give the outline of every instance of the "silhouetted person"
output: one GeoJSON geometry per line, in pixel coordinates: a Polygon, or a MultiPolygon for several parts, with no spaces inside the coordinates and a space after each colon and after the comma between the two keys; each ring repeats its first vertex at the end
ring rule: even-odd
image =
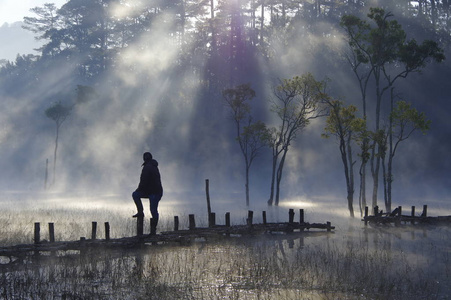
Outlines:
{"type": "Polygon", "coordinates": [[[141,198],[149,198],[150,206],[150,211],[152,216],[151,223],[151,234],[155,234],[159,218],[158,207],[159,202],[162,197],[163,193],[163,187],[162,189],[161,179],[158,167],[158,163],[152,156],[150,152],[144,152],[143,157],[144,162],[142,165],[142,170],[138,187],[132,194],[133,199],[136,205],[138,212],[132,217],[144,217],[144,213],[141,198]]]}

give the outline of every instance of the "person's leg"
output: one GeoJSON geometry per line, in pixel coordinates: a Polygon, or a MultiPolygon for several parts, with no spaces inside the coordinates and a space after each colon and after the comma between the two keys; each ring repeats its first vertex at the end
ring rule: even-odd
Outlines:
{"type": "Polygon", "coordinates": [[[150,206],[150,210],[152,215],[151,224],[151,235],[155,235],[156,233],[156,228],[158,224],[159,219],[158,206],[161,196],[159,195],[150,195],[149,198],[150,206]]]}
{"type": "Polygon", "coordinates": [[[151,214],[153,219],[157,220],[159,219],[158,206],[161,196],[159,195],[151,195],[149,196],[150,208],[151,214]]]}
{"type": "Polygon", "coordinates": [[[141,200],[141,196],[142,196],[140,192],[139,191],[135,191],[132,193],[132,197],[134,201],[138,211],[139,212],[132,217],[144,216],[143,209],[142,201],[141,200]]]}

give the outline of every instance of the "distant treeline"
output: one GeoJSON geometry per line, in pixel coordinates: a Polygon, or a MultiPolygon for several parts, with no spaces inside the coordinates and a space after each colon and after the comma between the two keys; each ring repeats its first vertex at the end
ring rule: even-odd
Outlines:
{"type": "Polygon", "coordinates": [[[51,3],[32,8],[29,16],[24,17],[25,28],[33,32],[38,39],[45,43],[38,49],[39,55],[22,55],[14,62],[4,62],[0,74],[2,81],[19,78],[23,81],[37,77],[42,69],[53,63],[70,62],[75,78],[96,80],[116,69],[130,54],[126,50],[139,42],[141,51],[155,43],[164,43],[164,47],[176,49],[177,54],[171,64],[176,69],[200,74],[199,79],[210,86],[230,86],[241,83],[243,78],[257,71],[256,58],[270,59],[281,54],[274,44],[283,45],[287,48],[298,38],[304,38],[303,43],[313,43],[308,38],[309,34],[326,38],[335,34],[342,16],[348,14],[364,16],[370,7],[378,6],[392,12],[408,32],[418,39],[436,37],[444,43],[448,43],[451,26],[449,0],[396,1],[392,0],[367,1],[355,0],[340,1],[304,0],[236,0],[224,1],[192,0],[144,1],[94,0],[70,0],[60,8],[51,3]],[[143,42],[143,36],[151,40],[143,42]]]}

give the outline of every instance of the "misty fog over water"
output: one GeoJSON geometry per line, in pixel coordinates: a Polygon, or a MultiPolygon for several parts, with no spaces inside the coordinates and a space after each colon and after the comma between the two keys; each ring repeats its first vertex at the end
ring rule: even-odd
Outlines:
{"type": "MultiPolygon", "coordinates": [[[[102,296],[107,299],[132,299],[159,292],[159,299],[174,299],[166,290],[178,292],[179,297],[198,299],[215,299],[220,295],[242,299],[322,299],[327,298],[366,299],[447,299],[450,292],[449,279],[449,242],[451,235],[449,226],[422,226],[376,227],[363,225],[359,218],[349,219],[348,213],[342,206],[330,207],[337,199],[324,198],[311,201],[294,199],[277,207],[266,207],[268,222],[288,221],[288,208],[295,208],[295,221],[298,217],[297,205],[305,209],[305,221],[313,223],[331,221],[335,229],[330,233],[312,229],[301,233],[284,234],[278,233],[229,238],[218,241],[201,239],[188,245],[157,245],[123,251],[103,250],[86,255],[49,260],[47,256],[10,268],[2,268],[0,289],[4,295],[63,298],[65,294],[92,297],[102,296]]],[[[89,236],[91,222],[110,222],[112,238],[135,235],[136,221],[130,217],[134,211],[131,203],[116,195],[93,197],[79,194],[74,197],[66,195],[33,195],[30,199],[24,194],[6,195],[2,193],[2,210],[0,222],[10,224],[0,229],[2,239],[12,236],[25,244],[33,240],[32,224],[38,220],[42,225],[41,237],[47,238],[46,222],[54,222],[57,240],[76,240],[83,236],[89,236]]],[[[196,226],[207,226],[205,200],[200,195],[177,202],[169,198],[161,202],[160,219],[160,230],[171,230],[174,213],[179,216],[181,229],[187,228],[187,214],[196,213],[196,226]]],[[[223,205],[216,194],[212,199],[212,210],[217,212],[217,224],[223,224],[224,220],[220,213],[224,210],[231,211],[232,224],[244,224],[247,213],[244,207],[223,205]]],[[[254,222],[261,222],[259,207],[254,207],[254,222]]],[[[97,238],[103,239],[103,230],[99,227],[97,238]]],[[[9,258],[0,256],[0,263],[7,263],[9,258]]],[[[144,223],[147,231],[148,220],[144,223]]]]}

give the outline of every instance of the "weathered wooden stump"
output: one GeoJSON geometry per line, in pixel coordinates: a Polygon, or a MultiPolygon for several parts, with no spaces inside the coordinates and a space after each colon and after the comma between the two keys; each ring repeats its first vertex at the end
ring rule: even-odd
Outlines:
{"type": "Polygon", "coordinates": [[[35,244],[39,244],[40,242],[40,223],[38,222],[37,221],[34,225],[34,242],[35,244]]]}
{"type": "Polygon", "coordinates": [[[92,240],[96,240],[97,236],[97,222],[92,222],[92,227],[91,238],[92,240]]]}
{"type": "Polygon", "coordinates": [[[108,240],[106,241],[110,240],[110,227],[109,222],[106,222],[104,223],[105,227],[105,240],[108,240]]]}
{"type": "Polygon", "coordinates": [[[195,219],[195,215],[194,214],[190,214],[189,217],[189,230],[194,230],[196,227],[195,219]]]}
{"type": "Polygon", "coordinates": [[[248,219],[247,217],[246,222],[248,226],[252,226],[253,224],[253,211],[249,210],[248,213],[248,219]]]}
{"type": "Polygon", "coordinates": [[[231,226],[230,219],[230,212],[226,212],[225,217],[225,225],[226,227],[230,227],[231,226]]]}
{"type": "Polygon", "coordinates": [[[174,216],[174,231],[178,231],[179,229],[179,218],[178,216],[174,216]]]}
{"type": "Polygon", "coordinates": [[[144,217],[142,214],[141,216],[137,216],[137,236],[141,236],[143,235],[144,225],[144,217]]]}

